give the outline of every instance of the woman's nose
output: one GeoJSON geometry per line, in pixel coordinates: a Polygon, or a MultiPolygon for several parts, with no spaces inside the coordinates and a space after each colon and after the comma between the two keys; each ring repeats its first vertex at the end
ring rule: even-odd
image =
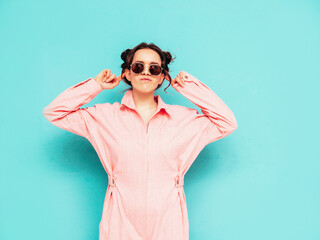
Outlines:
{"type": "Polygon", "coordinates": [[[149,70],[149,66],[145,66],[142,72],[144,74],[150,74],[149,70]]]}

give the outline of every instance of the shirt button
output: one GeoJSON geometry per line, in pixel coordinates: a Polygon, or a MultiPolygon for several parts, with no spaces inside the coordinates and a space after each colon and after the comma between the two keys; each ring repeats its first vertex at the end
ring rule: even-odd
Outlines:
{"type": "Polygon", "coordinates": [[[186,75],[183,77],[186,79],[188,79],[188,76],[186,75]]]}

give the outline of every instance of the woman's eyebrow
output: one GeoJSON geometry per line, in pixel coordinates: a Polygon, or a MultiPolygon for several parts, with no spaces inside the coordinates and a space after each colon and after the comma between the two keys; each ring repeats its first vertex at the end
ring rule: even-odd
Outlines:
{"type": "MultiPolygon", "coordinates": [[[[152,64],[158,64],[160,63],[154,62],[149,62],[152,64]]],[[[136,62],[140,62],[145,63],[142,61],[134,61],[136,62]]]]}

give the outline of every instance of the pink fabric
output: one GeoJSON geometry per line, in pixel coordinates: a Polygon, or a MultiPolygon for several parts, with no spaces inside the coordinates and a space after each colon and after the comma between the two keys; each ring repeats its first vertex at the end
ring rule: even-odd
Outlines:
{"type": "Polygon", "coordinates": [[[186,86],[181,86],[177,83],[171,85],[174,89],[200,108],[203,114],[199,114],[197,110],[183,106],[166,104],[157,94],[154,99],[158,102],[158,107],[147,127],[135,108],[131,90],[127,91],[120,102],[97,104],[93,107],[79,108],[90,101],[104,89],[92,78],[83,81],[65,90],[48,105],[44,108],[43,113],[46,119],[56,126],[84,137],[88,139],[96,151],[109,178],[109,185],[106,192],[101,221],[99,225],[99,240],[189,240],[189,225],[186,200],[183,186],[184,182],[184,176],[202,149],[208,144],[232,133],[237,127],[237,123],[233,113],[228,107],[212,90],[189,73],[182,71],[186,86]]]}

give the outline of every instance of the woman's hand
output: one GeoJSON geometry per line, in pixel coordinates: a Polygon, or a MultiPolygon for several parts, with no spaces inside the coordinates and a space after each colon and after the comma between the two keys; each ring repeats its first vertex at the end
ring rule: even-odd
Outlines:
{"type": "MultiPolygon", "coordinates": [[[[172,85],[176,83],[180,83],[178,84],[183,87],[185,85],[183,77],[183,75],[182,70],[173,80],[172,78],[171,85],[172,85]]],[[[165,79],[167,79],[170,83],[170,80],[168,76],[169,75],[165,75],[165,79]]]]}
{"type": "Polygon", "coordinates": [[[123,77],[124,77],[124,74],[120,75],[117,78],[115,74],[111,74],[111,70],[109,69],[105,69],[97,75],[94,79],[97,83],[99,83],[102,88],[105,89],[112,89],[118,85],[123,77]]]}

